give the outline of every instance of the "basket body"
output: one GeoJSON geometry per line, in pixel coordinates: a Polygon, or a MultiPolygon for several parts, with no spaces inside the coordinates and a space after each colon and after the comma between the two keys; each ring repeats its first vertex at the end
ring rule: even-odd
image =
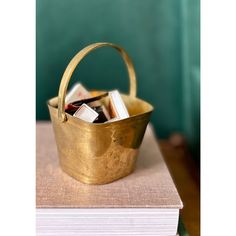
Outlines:
{"type": "MultiPolygon", "coordinates": [[[[58,93],[58,97],[53,98],[48,101],[48,106],[54,130],[61,168],[68,174],[81,182],[89,184],[103,184],[108,183],[125,176],[131,173],[134,169],[139,147],[142,141],[153,107],[148,103],[136,97],[136,76],[132,61],[124,49],[117,45],[105,42],[91,44],[80,51],[72,58],[62,77],[58,93]],[[122,98],[128,110],[130,117],[125,119],[108,123],[90,123],[79,119],[70,115],[65,112],[65,99],[67,88],[73,72],[76,67],[87,54],[96,49],[104,46],[114,48],[119,52],[125,63],[128,72],[130,83],[130,90],[129,95],[122,94],[122,98]]],[[[102,99],[103,104],[109,105],[108,97],[102,99]]],[[[94,91],[98,93],[103,91],[94,91]]]]}
{"type": "Polygon", "coordinates": [[[142,141],[146,127],[149,121],[152,109],[151,105],[137,98],[131,98],[126,95],[121,95],[127,107],[129,112],[132,116],[126,119],[114,122],[97,124],[89,123],[69,115],[67,115],[67,122],[61,122],[58,118],[58,109],[56,103],[57,98],[49,100],[48,105],[50,115],[53,125],[58,152],[60,164],[63,171],[81,182],[89,184],[105,184],[128,175],[134,170],[139,147],[142,141]]]}

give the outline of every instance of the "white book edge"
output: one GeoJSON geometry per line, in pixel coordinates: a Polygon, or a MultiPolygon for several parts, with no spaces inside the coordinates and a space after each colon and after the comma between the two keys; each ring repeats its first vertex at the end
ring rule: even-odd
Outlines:
{"type": "Polygon", "coordinates": [[[37,233],[45,235],[49,232],[61,235],[66,235],[71,232],[80,235],[86,233],[85,235],[95,235],[99,234],[104,235],[115,235],[176,235],[177,231],[179,214],[179,208],[103,208],[36,208],[36,221],[37,233]]]}
{"type": "Polygon", "coordinates": [[[129,117],[129,114],[127,109],[120,94],[118,90],[113,90],[109,92],[109,94],[111,101],[111,106],[114,105],[113,109],[115,109],[115,110],[118,115],[117,119],[124,119],[129,117]]]}
{"type": "Polygon", "coordinates": [[[86,98],[90,98],[91,96],[91,95],[85,88],[81,83],[76,83],[67,94],[65,98],[65,104],[68,104],[73,102],[79,100],[86,98]],[[82,97],[81,97],[77,94],[80,92],[82,93],[82,97]]]}
{"type": "Polygon", "coordinates": [[[91,123],[100,115],[86,104],[84,102],[79,108],[73,115],[73,116],[88,122],[92,122],[91,123]]]}

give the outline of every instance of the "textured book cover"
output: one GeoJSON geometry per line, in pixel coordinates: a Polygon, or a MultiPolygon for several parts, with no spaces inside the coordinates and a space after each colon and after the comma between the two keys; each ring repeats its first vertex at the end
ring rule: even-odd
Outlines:
{"type": "Polygon", "coordinates": [[[176,208],[181,209],[183,205],[176,188],[165,163],[155,138],[152,126],[149,124],[146,131],[143,142],[140,148],[136,169],[131,175],[109,184],[103,185],[87,185],[79,182],[72,178],[62,171],[59,165],[57,154],[57,150],[51,123],[47,122],[38,122],[36,128],[37,135],[36,140],[37,163],[36,164],[36,207],[39,208],[176,208]]]}

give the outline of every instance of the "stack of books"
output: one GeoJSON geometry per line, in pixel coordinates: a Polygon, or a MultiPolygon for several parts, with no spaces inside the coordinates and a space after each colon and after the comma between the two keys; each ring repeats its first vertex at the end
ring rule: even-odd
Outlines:
{"type": "Polygon", "coordinates": [[[37,236],[49,235],[62,236],[73,236],[77,235],[81,236],[122,235],[129,236],[133,235],[137,236],[164,235],[173,236],[177,234],[177,229],[179,217],[179,211],[183,206],[180,198],[163,158],[156,140],[152,126],[148,125],[139,153],[136,169],[131,175],[106,185],[87,185],[79,182],[72,178],[62,171],[59,165],[56,146],[52,128],[50,122],[42,122],[37,124],[37,162],[36,201],[37,205],[36,214],[37,236]]]}

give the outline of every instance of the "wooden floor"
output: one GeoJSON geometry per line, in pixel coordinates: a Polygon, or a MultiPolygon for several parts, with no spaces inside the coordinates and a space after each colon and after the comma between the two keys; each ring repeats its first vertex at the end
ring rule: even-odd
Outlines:
{"type": "Polygon", "coordinates": [[[181,211],[182,220],[184,224],[186,229],[190,236],[196,236],[200,235],[200,169],[198,164],[188,153],[188,152],[184,146],[174,147],[170,141],[164,140],[159,140],[160,147],[164,156],[166,162],[173,178],[175,183],[184,205],[184,207],[181,211]]]}

